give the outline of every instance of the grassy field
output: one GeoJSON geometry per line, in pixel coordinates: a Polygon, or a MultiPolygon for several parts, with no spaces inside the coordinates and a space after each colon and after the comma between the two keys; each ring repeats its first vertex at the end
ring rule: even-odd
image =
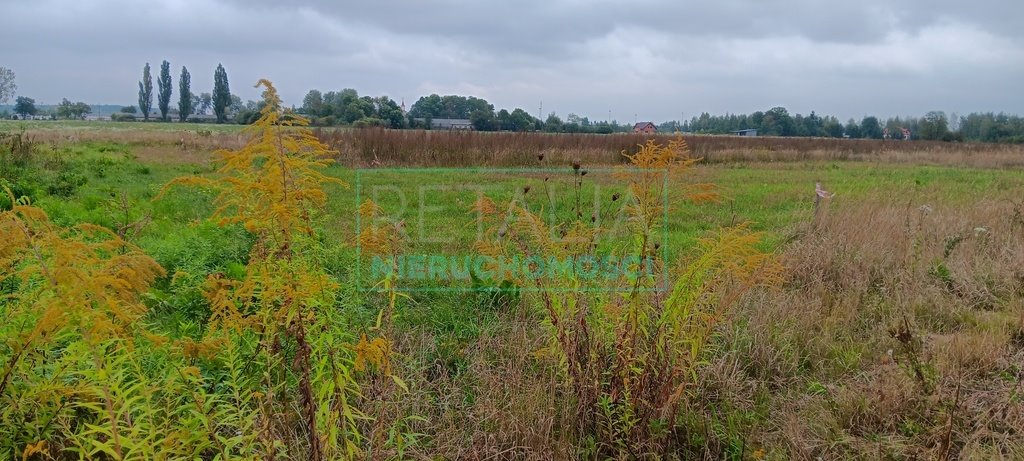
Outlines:
{"type": "MultiPolygon", "coordinates": [[[[971,150],[978,163],[949,149],[919,151],[893,162],[838,152],[759,160],[755,152],[738,147],[709,164],[698,164],[679,179],[661,183],[668,205],[659,229],[668,266],[683,265],[695,258],[699,238],[744,222],[763,236],[758,248],[776,255],[785,267],[785,281],[774,288],[749,290],[716,322],[681,398],[669,452],[631,454],[639,458],[716,459],[1024,459],[1024,266],[1024,173],[1014,152],[971,150]],[[682,193],[688,186],[715,183],[720,198],[712,203],[689,203],[682,193]],[[835,195],[815,206],[815,182],[835,195]]],[[[545,317],[529,294],[497,305],[462,282],[439,292],[408,291],[396,304],[390,336],[395,353],[390,366],[409,391],[403,392],[374,377],[365,378],[358,404],[371,419],[361,423],[371,459],[590,459],[607,452],[610,442],[574,431],[575,405],[558,365],[539,354],[547,345],[545,317]]],[[[200,335],[211,312],[204,288],[208,275],[238,273],[250,258],[254,237],[239,225],[220,226],[208,219],[215,208],[212,193],[201,188],[175,188],[160,196],[161,189],[177,176],[197,175],[214,179],[210,150],[217,146],[236,148],[243,142],[235,126],[125,123],[110,125],[68,122],[13,125],[3,121],[0,131],[25,128],[43,142],[16,166],[13,152],[2,159],[3,186],[29,197],[61,227],[89,223],[107,228],[140,247],[167,271],[145,296],[148,322],[175,339],[200,335]],[[214,130],[197,141],[176,140],[181,130],[214,130]]],[[[331,185],[319,224],[324,269],[343,286],[336,306],[351,332],[372,331],[383,301],[354,285],[353,268],[366,265],[359,257],[359,203],[372,196],[390,221],[403,223],[406,254],[451,254],[470,249],[482,232],[471,209],[481,193],[501,204],[515,197],[555,221],[591,216],[596,227],[614,228],[628,187],[606,154],[585,156],[579,177],[565,153],[507,163],[516,169],[480,169],[457,165],[403,168],[397,155],[381,163],[389,168],[365,168],[373,157],[343,150],[341,161],[325,171],[348,185],[331,185]]],[[[1,444],[20,443],[27,436],[5,433],[1,444]]],[[[613,232],[604,245],[620,245],[613,232]]]]}

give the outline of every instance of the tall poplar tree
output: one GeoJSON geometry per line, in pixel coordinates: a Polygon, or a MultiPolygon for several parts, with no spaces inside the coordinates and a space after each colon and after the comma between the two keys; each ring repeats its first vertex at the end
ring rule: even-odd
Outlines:
{"type": "Polygon", "coordinates": [[[162,121],[168,121],[167,115],[169,111],[169,107],[172,91],[172,78],[170,72],[170,63],[166,60],[162,62],[160,74],[158,82],[158,103],[162,121]]]}
{"type": "Polygon", "coordinates": [[[226,119],[226,112],[231,103],[231,97],[226,70],[221,64],[218,64],[214,77],[213,100],[214,111],[217,119],[217,123],[223,123],[226,119]]]}
{"type": "Polygon", "coordinates": [[[145,120],[148,121],[152,106],[152,80],[149,63],[147,62],[143,70],[143,77],[139,84],[138,102],[139,108],[143,115],[145,120]]]}
{"type": "Polygon", "coordinates": [[[179,101],[178,105],[179,113],[179,120],[183,122],[187,121],[189,115],[192,114],[193,108],[193,96],[190,89],[190,75],[186,67],[182,66],[179,82],[179,101]]]}

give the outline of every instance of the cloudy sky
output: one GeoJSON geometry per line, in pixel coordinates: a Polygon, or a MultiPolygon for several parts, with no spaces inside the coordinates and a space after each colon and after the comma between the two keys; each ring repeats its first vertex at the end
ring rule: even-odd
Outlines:
{"type": "Polygon", "coordinates": [[[564,118],[570,111],[599,121],[611,117],[622,122],[689,118],[701,112],[744,113],[785,105],[791,113],[815,111],[842,117],[920,115],[932,109],[950,112],[1001,111],[1024,114],[1024,1],[1018,0],[613,0],[464,0],[386,0],[364,1],[314,0],[0,0],[0,66],[15,69],[20,94],[51,104],[64,97],[91,103],[134,104],[143,64],[170,60],[175,77],[183,64],[191,71],[193,92],[210,91],[217,62],[226,67],[233,91],[244,99],[257,99],[253,83],[262,76],[273,80],[288,104],[298,104],[309,89],[338,90],[348,87],[373,96],[386,95],[410,105],[420,96],[432,93],[475,95],[502,107],[557,113],[564,118]]]}

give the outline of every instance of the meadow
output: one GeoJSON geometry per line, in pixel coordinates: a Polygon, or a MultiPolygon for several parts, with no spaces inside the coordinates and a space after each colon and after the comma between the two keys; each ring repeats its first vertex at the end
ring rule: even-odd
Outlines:
{"type": "MultiPolygon", "coordinates": [[[[271,156],[228,171],[212,152],[217,148],[245,152],[251,134],[230,126],[121,123],[1,124],[0,184],[11,193],[0,201],[6,242],[0,243],[0,308],[8,319],[1,336],[0,457],[34,459],[253,459],[1024,459],[1024,151],[1021,147],[908,142],[687,137],[681,146],[670,136],[437,133],[419,131],[343,130],[310,132],[334,163],[318,164],[315,155],[291,163],[303,201],[272,214],[260,206],[281,192],[252,172],[272,167],[271,156]],[[589,281],[574,275],[550,282],[515,276],[490,280],[409,281],[367,274],[367,255],[487,254],[578,255],[570,234],[599,254],[635,254],[659,268],[648,280],[589,281]],[[157,263],[147,280],[70,290],[98,268],[137,269],[128,255],[157,263]],[[39,326],[61,312],[62,295],[85,307],[60,326],[39,326]],[[62,263],[73,274],[46,289],[46,273],[62,263]],[[131,315],[102,311],[112,298],[137,307],[131,315]],[[47,222],[12,212],[18,205],[46,212],[47,222]],[[102,339],[94,326],[114,324],[102,339]],[[639,152],[651,155],[630,161],[623,153],[639,152]],[[816,199],[816,182],[829,192],[816,199]],[[31,229],[24,243],[14,232],[31,229]]],[[[274,136],[300,132],[263,127],[274,136]]]]}

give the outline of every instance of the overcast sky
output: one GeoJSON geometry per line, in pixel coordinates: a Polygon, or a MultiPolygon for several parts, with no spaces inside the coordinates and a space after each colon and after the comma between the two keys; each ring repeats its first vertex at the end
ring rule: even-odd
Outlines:
{"type": "Polygon", "coordinates": [[[233,92],[248,100],[259,96],[252,86],[261,76],[273,80],[288,104],[299,105],[308,89],[333,90],[356,88],[361,95],[387,95],[410,106],[418,97],[432,93],[472,95],[486,99],[499,108],[521,107],[533,114],[555,112],[564,118],[570,111],[599,121],[611,116],[621,122],[689,118],[705,110],[713,114],[750,112],[784,105],[793,113],[835,114],[841,117],[920,115],[932,109],[950,112],[992,111],[1024,114],[1024,1],[1020,0],[645,0],[523,0],[504,2],[485,0],[385,0],[363,1],[313,0],[0,0],[0,64],[17,72],[18,94],[35,98],[40,103],[58,103],[62,97],[94,103],[135,104],[142,66],[150,61],[155,77],[162,59],[171,61],[175,83],[182,64],[191,71],[193,92],[210,91],[217,62],[226,67],[233,92]]]}

